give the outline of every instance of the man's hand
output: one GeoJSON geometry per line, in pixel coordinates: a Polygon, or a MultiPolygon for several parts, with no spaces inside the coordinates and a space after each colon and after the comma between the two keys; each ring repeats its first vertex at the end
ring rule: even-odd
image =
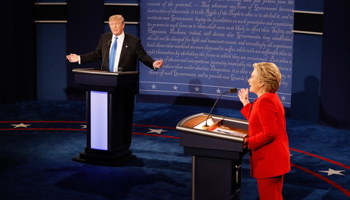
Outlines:
{"type": "Polygon", "coordinates": [[[67,58],[69,62],[74,63],[79,61],[79,56],[75,54],[69,54],[71,55],[67,55],[66,58],[67,58]]]}
{"type": "Polygon", "coordinates": [[[158,60],[153,63],[153,67],[157,68],[161,68],[163,65],[163,60],[158,60]]]}

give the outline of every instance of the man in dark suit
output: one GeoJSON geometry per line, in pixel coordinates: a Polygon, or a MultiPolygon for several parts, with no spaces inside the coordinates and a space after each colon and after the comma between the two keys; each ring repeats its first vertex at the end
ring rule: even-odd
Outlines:
{"type": "Polygon", "coordinates": [[[70,63],[79,62],[79,64],[82,64],[100,60],[103,59],[102,68],[103,71],[110,71],[114,72],[121,71],[135,71],[136,67],[137,59],[139,60],[147,66],[155,70],[163,66],[163,61],[159,60],[155,61],[147,54],[142,45],[140,39],[130,34],[124,32],[125,23],[124,18],[120,15],[114,15],[109,18],[109,24],[111,31],[110,33],[106,33],[101,36],[99,43],[95,51],[83,55],[71,54],[66,56],[70,63]],[[110,52],[113,52],[112,49],[116,41],[116,50],[114,56],[114,63],[109,63],[111,59],[110,52]],[[112,65],[110,70],[109,65],[112,65]]]}
{"type": "MultiPolygon", "coordinates": [[[[82,55],[71,54],[66,56],[69,62],[73,63],[78,62],[82,64],[100,60],[102,59],[103,61],[101,69],[103,71],[115,72],[122,71],[135,71],[136,69],[137,60],[139,60],[147,66],[154,70],[163,67],[163,61],[159,60],[155,61],[147,54],[142,45],[140,39],[130,34],[124,32],[125,23],[124,18],[120,15],[114,15],[109,18],[109,25],[112,32],[103,34],[100,38],[99,43],[95,51],[82,55]]],[[[114,97],[111,99],[124,99],[124,104],[122,108],[130,112],[124,112],[124,115],[119,123],[124,123],[124,144],[129,147],[131,143],[132,123],[133,118],[134,98],[136,92],[137,94],[137,88],[136,85],[123,93],[110,93],[114,97]]]]}

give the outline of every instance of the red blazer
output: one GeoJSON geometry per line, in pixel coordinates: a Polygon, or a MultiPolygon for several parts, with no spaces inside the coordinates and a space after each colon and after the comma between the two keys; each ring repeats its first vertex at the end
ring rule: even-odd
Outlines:
{"type": "Polygon", "coordinates": [[[286,125],[284,113],[284,108],[277,94],[275,93],[265,93],[254,101],[253,105],[249,103],[244,107],[242,108],[241,112],[248,121],[249,123],[249,138],[247,139],[249,148],[251,149],[250,158],[251,175],[255,178],[266,178],[273,177],[285,174],[290,171],[290,159],[289,144],[286,129],[286,125]]]}

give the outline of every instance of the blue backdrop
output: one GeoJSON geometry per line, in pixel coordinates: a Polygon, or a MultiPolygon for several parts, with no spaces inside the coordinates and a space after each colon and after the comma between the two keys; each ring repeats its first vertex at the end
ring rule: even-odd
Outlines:
{"type": "MultiPolygon", "coordinates": [[[[279,67],[283,77],[278,93],[285,107],[290,107],[291,97],[292,58],[293,46],[293,14],[294,0],[285,1],[273,0],[248,0],[243,2],[239,0],[204,1],[200,0],[183,1],[179,0],[166,1],[156,0],[141,1],[141,11],[140,36],[143,44],[149,55],[156,59],[164,59],[164,67],[156,72],[146,67],[140,67],[141,74],[140,79],[140,94],[168,95],[215,98],[232,87],[243,88],[249,87],[247,82],[253,69],[252,64],[258,62],[273,62],[279,67]]],[[[222,98],[239,100],[237,95],[227,95],[222,98]]],[[[253,99],[257,97],[253,95],[249,96],[253,99]]]]}

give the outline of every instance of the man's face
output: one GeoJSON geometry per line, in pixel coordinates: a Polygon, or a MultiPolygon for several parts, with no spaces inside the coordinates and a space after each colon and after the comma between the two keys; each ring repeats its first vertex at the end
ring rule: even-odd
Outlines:
{"type": "Polygon", "coordinates": [[[109,21],[109,25],[112,33],[116,36],[118,36],[123,32],[125,24],[121,22],[123,21],[121,20],[111,20],[113,21],[109,21]]]}

